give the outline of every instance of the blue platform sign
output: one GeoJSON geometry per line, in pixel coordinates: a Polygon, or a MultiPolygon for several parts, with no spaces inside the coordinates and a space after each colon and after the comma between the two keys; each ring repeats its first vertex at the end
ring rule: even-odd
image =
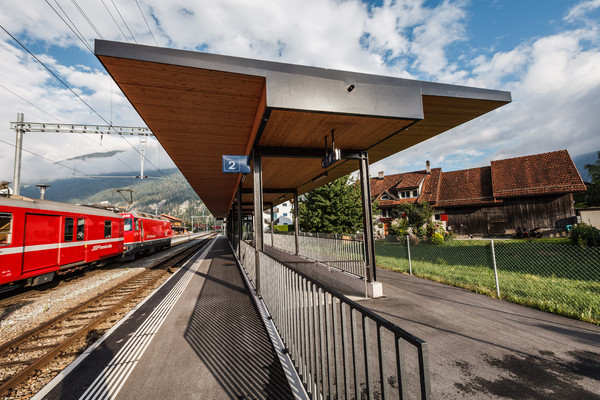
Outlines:
{"type": "Polygon", "coordinates": [[[250,161],[250,157],[241,155],[223,155],[222,157],[223,173],[251,173],[250,161]]]}

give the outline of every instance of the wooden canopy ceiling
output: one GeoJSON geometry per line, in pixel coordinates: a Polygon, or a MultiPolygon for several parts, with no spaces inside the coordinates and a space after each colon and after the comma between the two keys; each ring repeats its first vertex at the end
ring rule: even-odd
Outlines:
{"type": "MultiPolygon", "coordinates": [[[[335,130],[335,147],[346,151],[367,151],[371,163],[387,157],[488,112],[511,101],[510,92],[480,89],[237,58],[210,54],[97,40],[95,51],[97,56],[213,215],[217,217],[225,217],[231,206],[242,175],[222,173],[222,155],[249,155],[254,147],[272,155],[262,160],[263,186],[266,190],[263,201],[277,204],[291,197],[291,193],[275,193],[275,189],[296,189],[301,194],[358,169],[357,160],[343,160],[324,170],[319,159],[325,155],[325,135],[331,146],[331,131],[335,130]]],[[[242,203],[251,208],[252,194],[242,195],[242,203]]],[[[253,179],[244,179],[243,188],[252,188],[253,179]]]]}

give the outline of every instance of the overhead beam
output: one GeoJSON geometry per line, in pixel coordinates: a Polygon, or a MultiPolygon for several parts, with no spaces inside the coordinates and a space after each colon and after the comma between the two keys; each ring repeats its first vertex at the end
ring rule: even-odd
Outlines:
{"type": "MultiPolygon", "coordinates": [[[[255,149],[260,152],[261,156],[275,158],[300,158],[321,159],[326,156],[325,148],[313,148],[291,147],[260,146],[259,146],[255,147],[255,149]]],[[[342,159],[359,159],[360,155],[358,151],[352,150],[345,150],[341,149],[342,159]]]]}

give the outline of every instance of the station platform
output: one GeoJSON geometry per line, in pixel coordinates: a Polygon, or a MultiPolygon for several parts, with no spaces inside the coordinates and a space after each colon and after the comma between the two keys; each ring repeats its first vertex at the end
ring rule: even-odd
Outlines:
{"type": "Polygon", "coordinates": [[[290,399],[294,398],[283,369],[266,330],[246,288],[227,239],[223,236],[219,236],[175,274],[158,290],[105,335],[33,398],[36,399],[290,399]]]}

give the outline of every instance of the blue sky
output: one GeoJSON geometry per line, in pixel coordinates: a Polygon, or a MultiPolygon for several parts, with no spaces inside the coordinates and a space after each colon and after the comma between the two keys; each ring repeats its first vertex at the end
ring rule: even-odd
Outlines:
{"type": "MultiPolygon", "coordinates": [[[[422,169],[426,160],[446,171],[489,165],[490,160],[567,149],[573,157],[600,150],[600,11],[600,0],[563,1],[553,0],[516,1],[450,0],[443,1],[389,0],[366,3],[359,0],[265,0],[183,1],[140,0],[136,2],[121,0],[108,1],[78,0],[85,16],[69,1],[1,0],[0,24],[54,71],[93,108],[93,112],[26,53],[4,31],[0,30],[0,122],[0,180],[12,181],[14,133],[7,128],[21,111],[29,122],[103,123],[102,118],[116,125],[139,126],[143,123],[95,58],[60,17],[71,21],[90,47],[99,32],[104,39],[124,41],[130,30],[138,43],[204,51],[237,56],[511,91],[514,103],[372,165],[372,174],[383,169],[387,174],[422,169]]],[[[25,136],[22,181],[35,183],[82,173],[103,174],[118,170],[130,174],[139,170],[139,155],[133,148],[139,145],[136,139],[85,137],[31,133],[25,136]],[[121,150],[110,160],[69,161],[65,167],[47,160],[60,161],[85,154],[121,150]]],[[[164,169],[173,165],[158,143],[150,141],[147,157],[149,162],[164,169]]]]}

